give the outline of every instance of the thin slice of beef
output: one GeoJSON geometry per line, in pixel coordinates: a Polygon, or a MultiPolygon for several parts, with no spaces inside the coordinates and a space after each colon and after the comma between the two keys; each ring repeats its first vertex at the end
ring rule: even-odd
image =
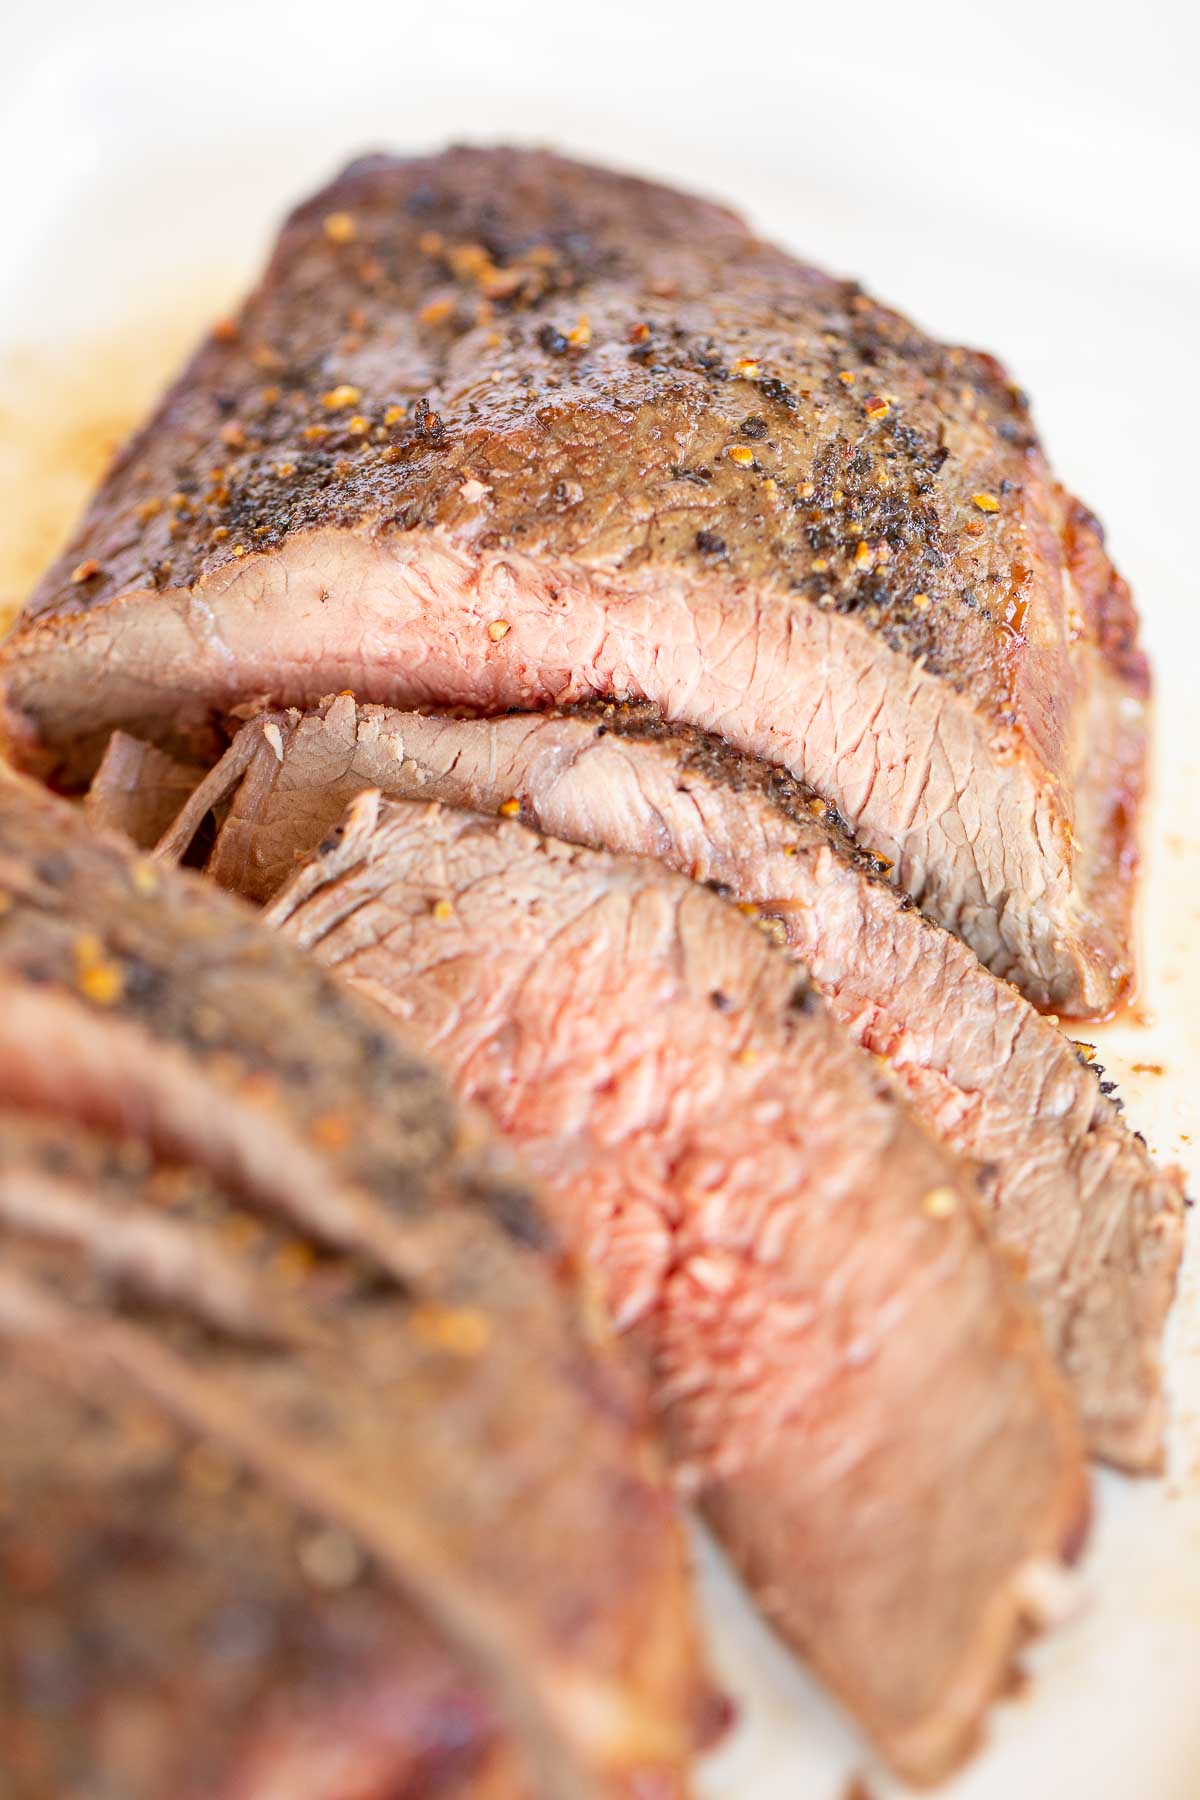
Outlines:
{"type": "Polygon", "coordinates": [[[102,761],[83,801],[89,823],[97,830],[109,829],[121,831],[143,849],[152,848],[166,830],[205,773],[203,766],[178,762],[150,744],[117,730],[109,741],[102,761]]]}
{"type": "MultiPolygon", "coordinates": [[[[487,1692],[416,1611],[336,1509],[298,1502],[296,1469],[287,1478],[180,1411],[149,1379],[160,1336],[203,1329],[260,1380],[267,1328],[280,1346],[355,1291],[346,1266],[306,1264],[281,1229],[244,1211],[197,1169],[158,1166],[138,1142],[97,1138],[53,1118],[0,1113],[0,1336],[4,1350],[0,1394],[0,1749],[7,1800],[86,1800],[129,1795],[145,1800],[432,1800],[528,1800],[533,1793],[487,1692]],[[130,1368],[106,1352],[105,1340],[117,1323],[137,1324],[147,1303],[156,1308],[150,1362],[130,1368]]],[[[341,1397],[387,1436],[386,1398],[363,1383],[341,1397]]],[[[245,1385],[232,1402],[253,1436],[263,1429],[245,1385]]],[[[298,1395],[309,1408],[329,1401],[311,1381],[298,1395]]],[[[300,1363],[290,1364],[291,1381],[306,1381],[300,1363]]]]}
{"type": "Polygon", "coordinates": [[[679,1791],[703,1696],[678,1526],[631,1382],[577,1306],[573,1272],[547,1235],[527,1189],[427,1065],[397,1044],[386,1020],[265,929],[246,908],[195,877],[159,870],[114,839],[95,839],[71,807],[0,770],[0,1100],[135,1135],[156,1150],[202,1165],[255,1209],[362,1263],[387,1306],[365,1306],[346,1321],[373,1391],[388,1401],[370,1424],[352,1401],[335,1351],[307,1350],[334,1405],[293,1412],[289,1353],[260,1367],[263,1432],[255,1431],[176,1344],[123,1328],[85,1333],[92,1350],[151,1384],[201,1430],[228,1436],[231,1449],[318,1471],[359,1533],[452,1643],[482,1670],[540,1757],[541,1777],[553,1794],[635,1794],[641,1781],[679,1791]]]}
{"type": "Polygon", "coordinates": [[[306,715],[282,712],[247,725],[166,837],[167,853],[185,851],[201,815],[229,800],[229,811],[206,867],[219,882],[258,900],[268,900],[339,821],[351,796],[367,788],[495,813],[516,808],[527,823],[569,842],[657,859],[757,909],[806,966],[836,1016],[868,1050],[886,1057],[919,1119],[953,1149],[986,1167],[985,1206],[996,1238],[1021,1255],[1048,1340],[1075,1388],[1093,1453],[1134,1471],[1161,1467],[1164,1413],[1159,1348],[1182,1245],[1183,1202],[1178,1171],[1159,1171],[1073,1043],[893,888],[822,800],[784,773],[731,752],[717,739],[664,723],[648,706],[587,705],[568,713],[473,720],[399,713],[341,696],[306,715]]]}
{"type": "Polygon", "coordinates": [[[307,705],[339,686],[390,704],[538,708],[595,694],[644,699],[812,782],[892,865],[893,880],[1037,1001],[1079,1014],[1105,1013],[1128,981],[1136,809],[1142,792],[1147,678],[1128,592],[1105,556],[1097,523],[1052,481],[1021,395],[992,357],[939,345],[863,294],[762,243],[730,212],[665,189],[532,151],[457,149],[430,159],[361,161],[295,213],[235,327],[215,332],[107,477],[71,547],[46,575],[2,654],[3,702],[15,756],[66,781],[90,774],[114,725],[171,748],[212,748],[212,714],[261,697],[307,705]]]}
{"type": "Polygon", "coordinates": [[[1003,1674],[1034,1585],[1080,1548],[1088,1497],[1074,1412],[1030,1313],[974,1213],[970,1172],[916,1127],[883,1074],[847,1039],[771,937],[708,891],[651,861],[618,858],[548,839],[517,823],[366,794],[354,801],[341,839],[299,872],[266,913],[297,944],[384,1003],[516,1144],[537,1174],[559,1226],[596,1263],[611,1314],[641,1349],[681,1477],[705,1508],[771,1618],[807,1656],[905,1774],[933,1778],[963,1755],[1003,1674]]]}

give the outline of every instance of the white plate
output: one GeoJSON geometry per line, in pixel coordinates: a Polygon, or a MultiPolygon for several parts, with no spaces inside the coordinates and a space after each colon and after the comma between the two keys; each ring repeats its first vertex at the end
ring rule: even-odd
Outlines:
{"type": "MultiPolygon", "coordinates": [[[[1158,670],[1160,771],[1143,914],[1145,1023],[1096,1032],[1136,1123],[1162,1156],[1196,1165],[1200,1120],[1192,1071],[1200,1067],[1200,732],[1200,263],[1195,21],[1143,3],[1118,41],[1070,4],[889,8],[880,0],[814,16],[794,6],[512,5],[290,4],[180,6],[113,1],[29,9],[8,22],[0,162],[9,177],[0,242],[0,478],[0,600],[15,597],[50,554],[97,469],[101,445],[133,421],[192,336],[249,278],[281,210],[352,153],[369,146],[429,147],[453,138],[544,140],[725,195],[805,255],[851,273],[943,335],[996,349],[1034,395],[1038,419],[1059,471],[1105,517],[1118,561],[1133,582],[1158,670]]],[[[1030,1656],[1036,1679],[1026,1697],[996,1710],[989,1747],[944,1794],[959,1800],[1198,1800],[1200,1779],[1200,1290],[1186,1267],[1169,1350],[1174,1409],[1169,1478],[1155,1485],[1100,1478],[1087,1611],[1030,1656]]],[[[834,1800],[860,1769],[880,1798],[897,1792],[705,1553],[704,1587],[717,1661],[744,1712],[742,1727],[702,1776],[705,1800],[834,1800]]]]}

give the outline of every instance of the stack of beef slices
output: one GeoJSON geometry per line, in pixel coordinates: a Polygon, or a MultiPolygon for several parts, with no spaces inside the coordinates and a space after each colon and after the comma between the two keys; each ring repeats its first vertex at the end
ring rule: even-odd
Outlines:
{"type": "Polygon", "coordinates": [[[152,1800],[467,1796],[630,1800],[687,1794],[690,1756],[721,1718],[698,1653],[680,1525],[639,1394],[524,1183],[426,1062],[404,1050],[386,1020],[211,883],[156,867],[114,837],[95,838],[72,807],[0,770],[0,1326],[3,1341],[0,1716],[6,1794],[29,1800],[104,1792],[152,1800]]]}
{"type": "Polygon", "coordinates": [[[1126,992],[1148,685],[1131,604],[1091,518],[1050,477],[1021,397],[991,358],[938,346],[859,292],[766,247],[723,209],[538,153],[460,150],[420,162],[369,158],[294,215],[241,317],[213,335],[108,476],[75,542],[35,595],[0,665],[11,752],[31,770],[80,792],[92,818],[262,904],[276,930],[380,1005],[520,1149],[558,1234],[585,1255],[652,1398],[680,1486],[709,1517],[762,1605],[906,1775],[935,1778],[970,1749],[1022,1634],[1052,1611],[1087,1528],[1086,1450],[1134,1471],[1160,1467],[1163,1426],[1159,1344],[1180,1250],[1182,1198],[1176,1174],[1157,1170],[1074,1045],[1035,1006],[1098,1016],[1126,992]]]}

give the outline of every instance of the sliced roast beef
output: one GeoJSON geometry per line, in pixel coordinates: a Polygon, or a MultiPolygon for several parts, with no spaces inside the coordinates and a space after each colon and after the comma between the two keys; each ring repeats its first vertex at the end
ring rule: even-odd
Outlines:
{"type": "Polygon", "coordinates": [[[203,766],[181,763],[146,742],[117,730],[111,737],[100,766],[84,798],[85,813],[95,829],[120,830],[142,848],[152,848],[173,821],[205,772],[203,766]]]}
{"type": "Polygon", "coordinates": [[[347,1523],[491,1683],[535,1750],[550,1793],[634,1795],[647,1781],[678,1792],[702,1696],[679,1531],[631,1381],[577,1308],[572,1268],[555,1252],[528,1191],[427,1065],[396,1044],[387,1022],[200,878],[158,870],[114,839],[95,839],[71,807],[0,770],[0,1100],[134,1135],[154,1149],[203,1166],[248,1204],[364,1268],[365,1298],[341,1326],[354,1357],[322,1341],[255,1363],[217,1355],[132,1329],[81,1327],[90,1351],[155,1390],[198,1429],[224,1438],[232,1452],[310,1471],[300,1501],[321,1507],[334,1495],[347,1523]],[[369,1416],[352,1403],[349,1366],[357,1357],[380,1406],[369,1416]],[[250,1392],[262,1430],[230,1398],[250,1392]],[[321,1404],[302,1403],[303,1369],[321,1404]]]}
{"type": "Polygon", "coordinates": [[[1159,1348],[1182,1244],[1182,1193],[1176,1171],[1159,1171],[1071,1042],[894,889],[821,799],[783,772],[732,753],[717,739],[663,723],[647,706],[585,706],[568,713],[479,720],[403,714],[340,697],[307,714],[281,713],[247,725],[167,837],[168,849],[185,850],[201,818],[235,791],[207,867],[218,882],[266,901],[338,822],[351,796],[367,788],[492,812],[517,808],[526,822],[573,843],[653,857],[760,909],[808,969],[836,1015],[869,1050],[886,1057],[918,1116],[937,1136],[986,1168],[985,1203],[994,1234],[1022,1256],[1048,1339],[1076,1390],[1093,1452],[1133,1470],[1161,1465],[1163,1416],[1159,1348]]]}
{"type": "MultiPolygon", "coordinates": [[[[267,1434],[251,1393],[288,1339],[345,1304],[364,1274],[335,1259],[304,1258],[294,1234],[245,1212],[195,1169],[159,1167],[135,1140],[104,1141],[48,1117],[0,1114],[0,1335],[4,1352],[0,1393],[0,1749],[7,1800],[136,1796],[136,1800],[428,1800],[527,1800],[532,1793],[487,1692],[423,1620],[336,1506],[297,1498],[308,1476],[300,1451],[284,1474],[257,1452],[267,1434]],[[247,1380],[224,1398],[244,1442],[188,1413],[161,1383],[161,1333],[194,1334],[218,1334],[206,1361],[238,1363],[247,1380]],[[142,1340],[140,1306],[156,1308],[148,1357],[119,1355],[142,1340]]],[[[338,1396],[387,1436],[386,1397],[361,1381],[338,1396]]],[[[298,1360],[282,1370],[307,1408],[330,1402],[298,1360]]]]}
{"type": "Polygon", "coordinates": [[[642,1351],[682,1480],[696,1494],[769,1614],[841,1695],[901,1771],[934,1777],[963,1753],[1003,1672],[1034,1583],[1079,1548],[1087,1507],[1075,1414],[1023,1299],[988,1243],[973,1206],[970,1172],[918,1129],[879,1070],[845,1036],[770,937],[707,890],[648,860],[621,859],[540,836],[518,823],[366,794],[353,803],[343,835],[294,877],[266,915],[320,961],[379,999],[523,1150],[563,1231],[596,1263],[611,1314],[642,1351]]]}
{"type": "Polygon", "coordinates": [[[889,864],[894,881],[1037,1002],[1080,1014],[1104,1013],[1126,984],[1148,681],[1128,592],[1106,558],[1096,522],[1053,482],[1021,396],[992,357],[939,345],[863,294],[761,243],[731,212],[654,186],[531,151],[458,149],[424,161],[362,160],[295,213],[241,318],[215,332],[107,477],[70,549],[48,572],[3,653],[3,694],[13,754],[66,782],[89,774],[116,725],[175,750],[211,749],[213,714],[261,697],[303,705],[342,685],[386,703],[538,708],[595,694],[640,699],[812,781],[889,864]]]}

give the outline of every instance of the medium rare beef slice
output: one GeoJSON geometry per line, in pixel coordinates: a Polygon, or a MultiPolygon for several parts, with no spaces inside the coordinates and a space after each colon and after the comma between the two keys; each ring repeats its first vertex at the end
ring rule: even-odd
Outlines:
{"type": "Polygon", "coordinates": [[[306,704],[341,686],[390,704],[538,708],[595,694],[644,699],[812,782],[887,860],[895,882],[1039,1003],[1078,1014],[1104,1013],[1130,978],[1129,917],[1143,772],[1147,676],[1128,592],[1105,557],[1097,525],[1050,477],[1021,396],[991,357],[939,345],[863,294],[758,241],[733,213],[671,191],[536,152],[460,149],[432,159],[361,161],[294,214],[237,324],[213,335],[115,465],[67,553],[49,570],[3,653],[1,677],[12,752],[28,766],[78,780],[91,772],[114,725],[176,749],[212,748],[212,715],[261,697],[306,704]]]}
{"type": "Polygon", "coordinates": [[[475,720],[401,713],[341,696],[308,714],[282,713],[248,724],[183,812],[166,845],[182,853],[210,807],[229,807],[206,868],[219,882],[258,900],[268,899],[338,824],[351,797],[366,788],[520,817],[555,837],[620,853],[649,855],[762,912],[810,972],[837,1017],[867,1049],[886,1058],[920,1120],[956,1151],[986,1167],[986,1213],[995,1236],[1022,1258],[1048,1340],[1073,1383],[1093,1452],[1131,1470],[1160,1467],[1163,1429],[1160,1341],[1181,1251],[1183,1204],[1178,1172],[1158,1170],[1069,1039],[889,884],[821,799],[778,769],[741,757],[713,738],[664,723],[648,706],[590,704],[569,712],[475,720]]]}
{"type": "MultiPolygon", "coordinates": [[[[387,1430],[349,1405],[328,1408],[329,1422],[293,1415],[286,1357],[274,1389],[268,1361],[261,1412],[282,1443],[301,1432],[307,1462],[339,1459],[351,1471],[359,1520],[454,1646],[471,1657],[524,1730],[553,1792],[601,1795],[637,1792],[637,1782],[659,1778],[668,1794],[681,1783],[706,1690],[697,1658],[679,1529],[625,1370],[577,1309],[577,1292],[526,1191],[479,1125],[453,1106],[441,1078],[402,1049],[384,1020],[199,878],[156,869],[110,839],[95,839],[66,804],[0,771],[0,1097],[5,1102],[132,1133],[160,1152],[206,1167],[257,1212],[284,1220],[320,1247],[362,1260],[389,1299],[348,1324],[373,1392],[387,1395],[387,1430]]],[[[206,1406],[206,1370],[180,1369],[178,1352],[138,1346],[137,1367],[162,1368],[162,1355],[175,1357],[170,1390],[206,1406]]],[[[336,1359],[321,1364],[321,1381],[336,1381],[336,1359]]]]}
{"type": "MultiPolygon", "coordinates": [[[[143,1800],[357,1800],[384,1792],[393,1800],[528,1800],[532,1794],[482,1685],[414,1609],[334,1508],[303,1507],[289,1481],[182,1417],[166,1397],[103,1353],[104,1338],[128,1307],[152,1302],[177,1333],[190,1315],[211,1332],[241,1334],[298,1317],[297,1286],[321,1287],[327,1301],[346,1283],[346,1269],[308,1267],[300,1285],[296,1252],[194,1170],[157,1167],[137,1142],[96,1139],[53,1118],[0,1113],[0,1240],[4,1253],[0,1330],[4,1351],[0,1395],[0,1751],[8,1800],[63,1800],[63,1796],[133,1796],[143,1800]],[[252,1292],[259,1311],[239,1319],[228,1298],[252,1292]],[[69,1305],[45,1312],[47,1297],[69,1305]]],[[[354,1402],[387,1431],[383,1399],[361,1386],[354,1402]]]]}
{"type": "Polygon", "coordinates": [[[1002,1675],[1035,1577],[1079,1549],[1087,1498],[1073,1411],[1031,1316],[975,1217],[969,1173],[914,1125],[889,1084],[834,1023],[769,936],[708,891],[648,861],[625,860],[553,841],[512,822],[362,795],[340,839],[299,873],[266,915],[315,957],[382,1001],[523,1150],[563,1231],[597,1266],[611,1314],[640,1348],[684,1485],[698,1496],[766,1608],[906,1773],[933,1777],[963,1754],[1002,1675]]]}

